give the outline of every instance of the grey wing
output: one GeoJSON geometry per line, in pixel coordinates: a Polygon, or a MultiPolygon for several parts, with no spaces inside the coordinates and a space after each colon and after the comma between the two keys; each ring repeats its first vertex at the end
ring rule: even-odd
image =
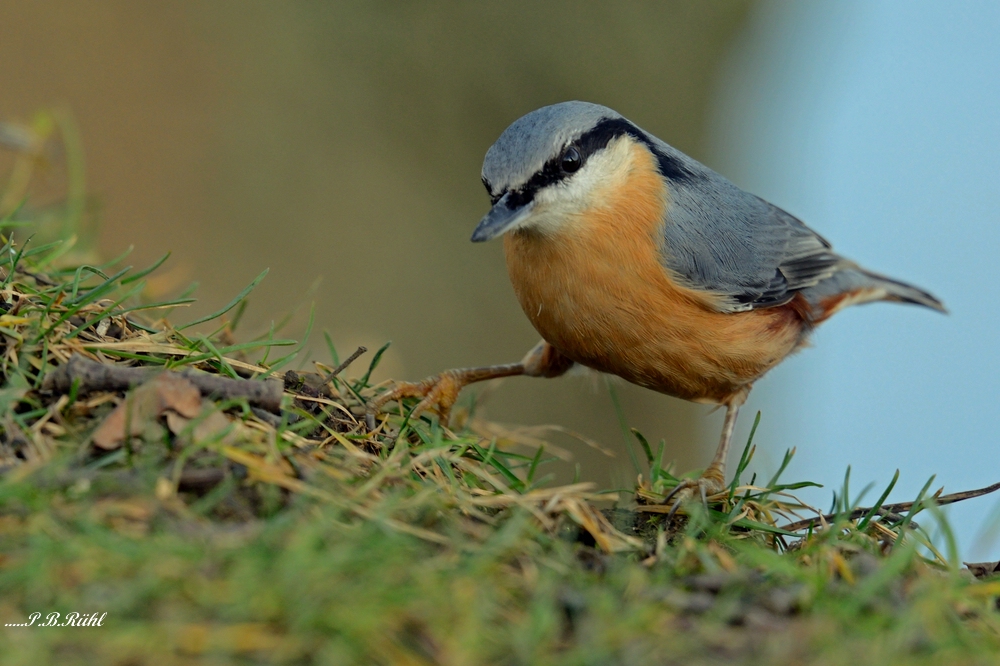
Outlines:
{"type": "Polygon", "coordinates": [[[723,310],[733,312],[781,305],[790,301],[798,291],[816,285],[851,263],[833,252],[829,243],[795,217],[757,197],[741,190],[718,174],[706,169],[681,180],[672,182],[671,201],[664,227],[663,259],[665,266],[690,287],[715,293],[723,297],[723,310]]]}

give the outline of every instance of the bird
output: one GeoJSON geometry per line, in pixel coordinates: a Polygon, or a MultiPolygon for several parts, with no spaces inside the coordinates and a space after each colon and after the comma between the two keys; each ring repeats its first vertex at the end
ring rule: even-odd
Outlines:
{"type": "Polygon", "coordinates": [[[847,306],[880,301],[907,303],[947,312],[941,301],[920,288],[868,270],[835,252],[829,242],[793,215],[744,190],[607,107],[583,101],[569,101],[539,108],[513,122],[486,152],[481,177],[493,205],[472,233],[473,243],[502,237],[509,278],[523,312],[543,339],[518,363],[446,371],[417,383],[401,383],[368,404],[369,426],[383,405],[407,397],[421,397],[412,414],[433,408],[445,422],[462,386],[504,376],[557,377],[578,364],[670,396],[726,408],[720,443],[708,467],[696,478],[683,480],[674,491],[707,498],[725,489],[725,465],[738,414],[755,382],[787,357],[801,349],[817,326],[847,306]]]}

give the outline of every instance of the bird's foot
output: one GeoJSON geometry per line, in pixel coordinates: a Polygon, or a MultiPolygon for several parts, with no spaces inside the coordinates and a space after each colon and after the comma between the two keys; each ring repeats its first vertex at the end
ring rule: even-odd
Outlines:
{"type": "Polygon", "coordinates": [[[700,500],[703,506],[708,507],[710,501],[721,499],[728,490],[725,481],[724,469],[720,466],[713,464],[698,477],[693,479],[682,479],[667,495],[663,501],[664,506],[673,504],[668,516],[671,520],[683,504],[695,499],[700,500]]]}
{"type": "Polygon", "coordinates": [[[524,374],[524,366],[520,363],[476,368],[448,370],[415,383],[407,382],[400,382],[391,390],[370,401],[366,410],[366,424],[371,431],[375,429],[375,418],[380,409],[388,403],[406,398],[422,398],[410,413],[411,418],[417,416],[424,411],[431,410],[439,415],[442,425],[447,425],[451,410],[455,403],[462,388],[469,384],[493,378],[524,374]]]}
{"type": "Polygon", "coordinates": [[[461,390],[467,382],[462,381],[463,370],[450,370],[427,378],[419,382],[400,382],[391,390],[377,397],[368,404],[366,411],[366,423],[371,430],[375,429],[375,416],[384,405],[405,398],[420,397],[420,401],[411,412],[412,418],[429,409],[437,413],[443,425],[448,423],[450,412],[461,390]]]}

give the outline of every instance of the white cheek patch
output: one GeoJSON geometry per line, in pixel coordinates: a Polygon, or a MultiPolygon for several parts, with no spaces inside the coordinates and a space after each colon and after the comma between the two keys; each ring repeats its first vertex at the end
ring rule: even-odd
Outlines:
{"type": "Polygon", "coordinates": [[[527,228],[546,234],[568,231],[574,225],[579,223],[580,214],[603,205],[606,192],[613,191],[623,185],[628,176],[634,159],[633,151],[639,147],[626,135],[613,140],[604,148],[590,156],[580,170],[562,182],[547,187],[537,192],[534,198],[535,205],[532,213],[517,224],[517,228],[527,228]]]}

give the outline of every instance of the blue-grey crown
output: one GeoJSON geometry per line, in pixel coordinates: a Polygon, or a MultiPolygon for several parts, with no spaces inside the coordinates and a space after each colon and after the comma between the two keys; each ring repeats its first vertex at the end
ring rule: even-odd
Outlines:
{"type": "Polygon", "coordinates": [[[481,176],[493,195],[522,186],[566,145],[594,127],[603,120],[622,118],[619,114],[608,107],[580,101],[570,101],[540,108],[518,119],[508,127],[486,153],[481,176]]]}

